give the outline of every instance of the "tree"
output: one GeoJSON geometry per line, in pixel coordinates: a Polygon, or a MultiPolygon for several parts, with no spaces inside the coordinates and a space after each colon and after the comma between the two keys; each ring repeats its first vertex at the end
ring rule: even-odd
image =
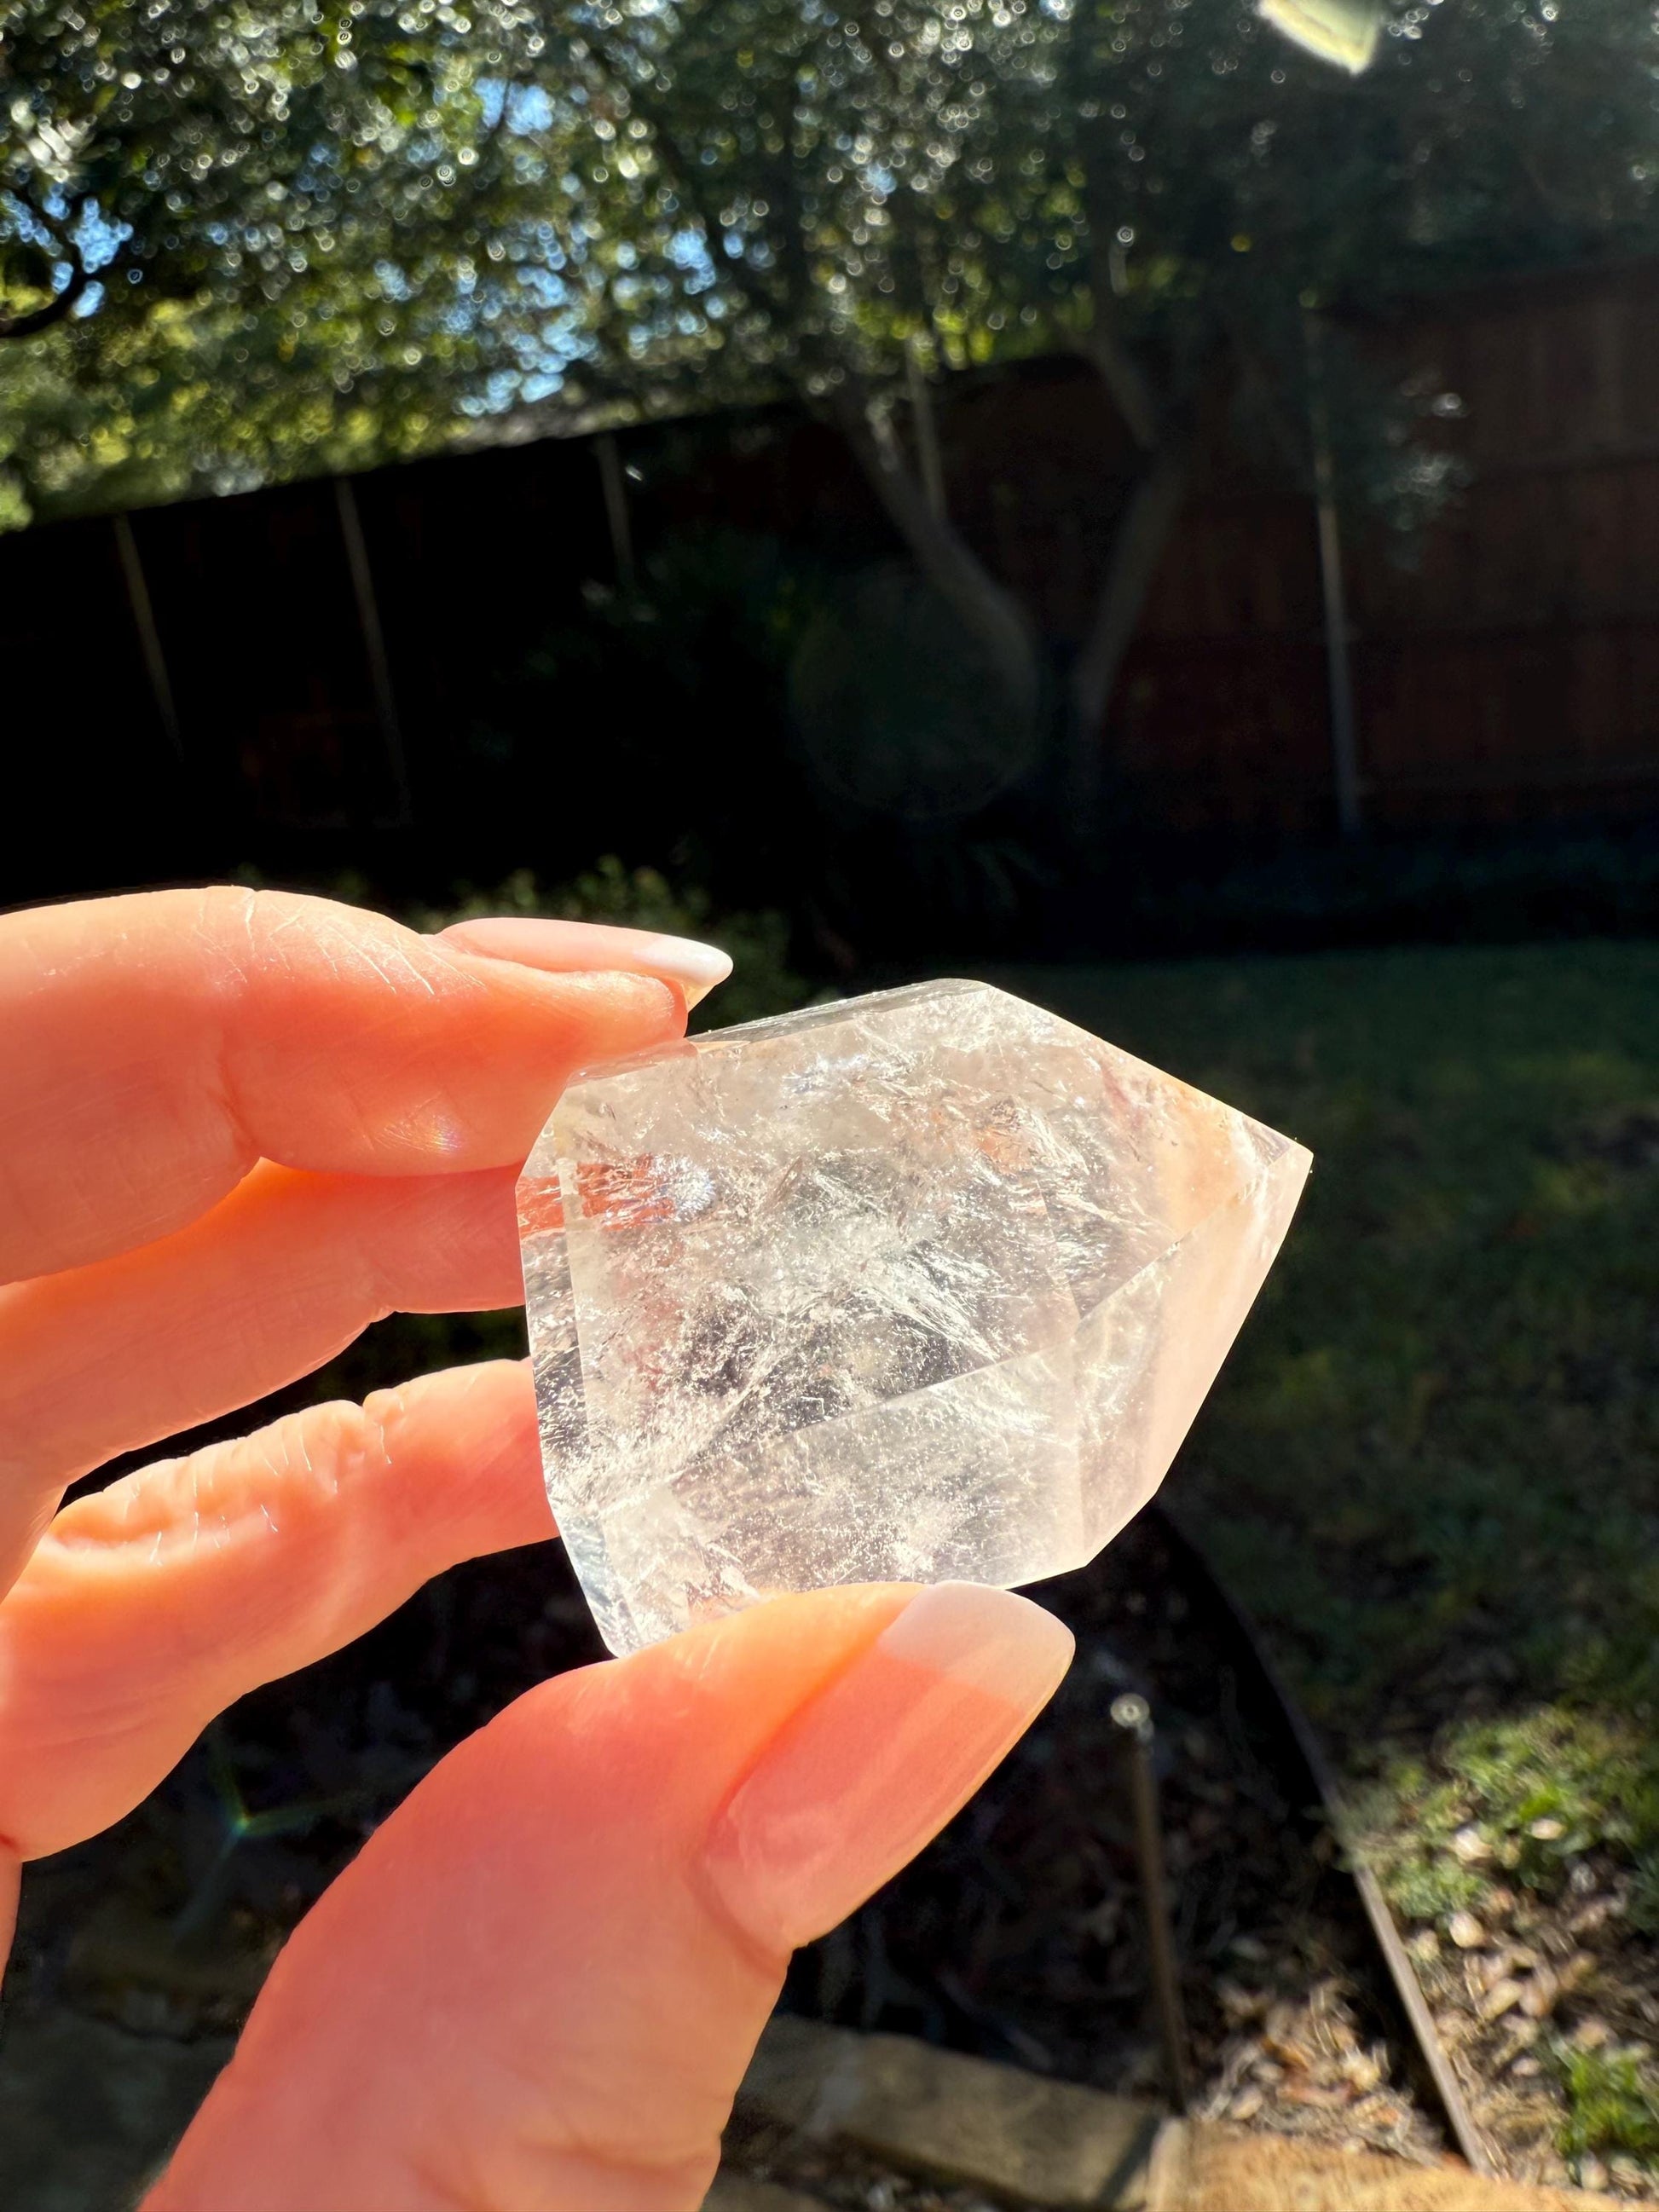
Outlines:
{"type": "MultiPolygon", "coordinates": [[[[295,0],[249,19],[228,0],[10,0],[0,52],[0,422],[15,482],[34,508],[374,459],[513,404],[588,419],[793,396],[835,419],[921,572],[980,642],[1017,713],[1042,690],[1040,647],[1023,614],[951,520],[931,440],[930,390],[949,371],[1060,347],[1088,363],[1136,454],[1089,631],[1062,686],[1075,821],[1087,827],[1099,728],[1204,426],[1224,404],[1243,411],[1288,469],[1307,465],[1310,314],[1378,313],[1401,295],[1484,270],[1652,242],[1656,173],[1654,16],[1614,0],[1395,0],[1370,70],[1351,78],[1296,52],[1242,0],[295,0]]],[[[1388,396],[1334,337],[1321,347],[1328,413],[1351,471],[1395,501],[1435,491],[1388,396]]],[[[1377,0],[1267,0],[1275,16],[1340,60],[1364,60],[1377,0]]]]}
{"type": "MultiPolygon", "coordinates": [[[[1021,617],[951,522],[930,468],[925,377],[1015,352],[1066,347],[1089,362],[1139,454],[1088,635],[1071,671],[1064,729],[1076,821],[1092,818],[1090,767],[1116,675],[1181,499],[1200,422],[1226,395],[1278,439],[1286,465],[1306,467],[1310,311],[1377,312],[1401,294],[1498,268],[1653,240],[1655,21],[1613,0],[1464,0],[1408,5],[1389,21],[1376,68],[1350,81],[1295,52],[1237,0],[709,0],[628,7],[615,0],[574,46],[594,130],[629,160],[592,167],[589,229],[610,240],[609,262],[586,300],[591,348],[574,373],[585,390],[657,405],[788,389],[834,416],[922,571],[995,648],[1014,696],[1031,691],[1034,647],[1021,617]]],[[[1363,475],[1395,501],[1436,489],[1355,358],[1325,344],[1326,378],[1355,401],[1340,429],[1363,475]]],[[[1277,0],[1336,53],[1364,59],[1364,10],[1352,0],[1277,0]]]]}
{"type": "MultiPolygon", "coordinates": [[[[514,0],[364,5],[362,0],[281,0],[257,12],[224,0],[13,0],[0,13],[0,446],[21,501],[45,509],[264,478],[322,459],[341,465],[418,445],[487,398],[501,357],[494,327],[519,280],[499,240],[519,219],[507,85],[535,65],[543,37],[514,0]]],[[[564,212],[544,188],[538,219],[548,239],[564,212]]]]}

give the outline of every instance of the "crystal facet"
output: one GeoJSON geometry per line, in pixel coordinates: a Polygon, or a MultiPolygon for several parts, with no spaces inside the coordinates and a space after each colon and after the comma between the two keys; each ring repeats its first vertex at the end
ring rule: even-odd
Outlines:
{"type": "Polygon", "coordinates": [[[981,983],[945,981],[860,998],[708,1034],[578,1075],[547,1122],[518,1187],[525,1274],[545,1474],[558,1522],[607,1644],[619,1653],[781,1591],[863,1581],[959,1579],[1011,1586],[1080,1566],[1125,1523],[1159,1483],[1277,1253],[1311,1161],[1303,1147],[1036,1006],[981,983]]]}

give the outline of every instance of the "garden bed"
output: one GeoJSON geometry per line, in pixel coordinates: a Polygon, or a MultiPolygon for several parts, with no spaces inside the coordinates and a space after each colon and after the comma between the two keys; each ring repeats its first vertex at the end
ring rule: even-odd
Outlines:
{"type": "MultiPolygon", "coordinates": [[[[1154,1516],[1145,1517],[1085,1571],[1043,1585],[1038,1594],[1079,1633],[1079,1663],[1036,1729],[943,1837],[849,1922],[797,1958],[785,2003],[830,2021],[899,2031],[1119,2092],[1158,2094],[1162,2082],[1121,1733],[1108,1709],[1125,1688],[1146,1694],[1156,1717],[1164,1829],[1199,2108],[1331,2143],[1384,2148],[1426,2162],[1441,2156],[1441,2136],[1410,2087],[1410,2061],[1362,1915],[1236,1634],[1154,1516]]],[[[430,1585],[372,1635],[299,1677],[245,1698],[139,1811],[107,1834],[37,1870],[29,1885],[8,2012],[19,2042],[65,2009],[157,2037],[218,2038],[238,2025],[282,1936],[431,1760],[544,1674],[600,1656],[591,1622],[558,1547],[549,1545],[456,1570],[430,1585]]]]}

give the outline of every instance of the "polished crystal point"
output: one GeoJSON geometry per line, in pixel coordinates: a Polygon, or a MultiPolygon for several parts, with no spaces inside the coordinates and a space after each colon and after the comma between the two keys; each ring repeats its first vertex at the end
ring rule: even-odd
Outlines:
{"type": "Polygon", "coordinates": [[[1009,1587],[1079,1566],[1105,1544],[1158,1486],[1283,1241],[1311,1158],[1301,1146],[1038,1007],[985,984],[945,981],[851,1000],[705,1035],[576,1076],[546,1123],[518,1187],[525,1276],[545,1474],[558,1523],[608,1645],[619,1653],[780,1592],[865,1581],[962,1579],[1009,1587]]]}

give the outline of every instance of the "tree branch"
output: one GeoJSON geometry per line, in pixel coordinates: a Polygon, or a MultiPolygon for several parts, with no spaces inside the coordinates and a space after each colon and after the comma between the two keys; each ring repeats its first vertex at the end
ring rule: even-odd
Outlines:
{"type": "Polygon", "coordinates": [[[1072,672],[1068,715],[1066,773],[1068,811],[1080,834],[1090,835],[1096,818],[1103,728],[1124,659],[1139,623],[1148,592],[1185,496],[1191,459],[1184,445],[1175,444],[1156,455],[1137,481],[1119,524],[1093,619],[1072,672]]]}
{"type": "Polygon", "coordinates": [[[1007,687],[1011,702],[1020,712],[1034,711],[1038,690],[1036,657],[1029,627],[1015,600],[990,575],[944,515],[934,512],[925,489],[908,467],[889,418],[872,410],[864,394],[848,380],[837,387],[831,406],[839,428],[894,527],[923,573],[969,631],[988,647],[1007,687]]]}
{"type": "Polygon", "coordinates": [[[1130,434],[1143,453],[1153,453],[1162,441],[1163,431],[1162,416],[1149,384],[1120,331],[1113,327],[1097,295],[1091,328],[1073,339],[1075,349],[1091,365],[1103,383],[1130,434]]]}
{"type": "Polygon", "coordinates": [[[88,186],[70,195],[62,216],[49,216],[27,184],[14,182],[6,189],[51,243],[41,248],[52,260],[69,264],[71,274],[65,289],[37,308],[14,316],[0,312],[0,342],[28,337],[65,319],[94,284],[106,284],[116,273],[135,264],[137,258],[128,244],[118,248],[107,262],[95,270],[87,267],[80,247],[64,228],[76,224],[95,197],[88,186]]]}
{"type": "Polygon", "coordinates": [[[94,281],[94,273],[88,270],[76,252],[65,248],[58,257],[70,261],[71,279],[64,289],[40,307],[15,315],[0,313],[0,342],[32,337],[66,319],[94,281]]]}
{"type": "MultiPolygon", "coordinates": [[[[1036,650],[1028,624],[1016,602],[991,576],[929,497],[928,489],[911,470],[885,411],[874,409],[856,372],[842,362],[827,406],[892,525],[921,569],[970,632],[988,647],[1017,711],[1035,712],[1040,686],[1036,650]]],[[[798,185],[787,149],[780,163],[769,164],[768,188],[784,217],[776,236],[775,280],[769,284],[744,263],[734,265],[722,254],[716,215],[706,197],[695,155],[681,145],[650,94],[629,88],[635,109],[652,128],[663,172],[691,219],[702,228],[711,256],[741,301],[776,322],[782,311],[785,335],[794,338],[797,386],[805,355],[816,353],[810,325],[812,279],[799,216],[798,185]]],[[[811,406],[826,405],[807,389],[801,392],[811,406]]]]}

